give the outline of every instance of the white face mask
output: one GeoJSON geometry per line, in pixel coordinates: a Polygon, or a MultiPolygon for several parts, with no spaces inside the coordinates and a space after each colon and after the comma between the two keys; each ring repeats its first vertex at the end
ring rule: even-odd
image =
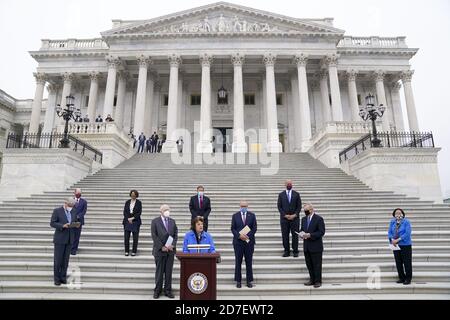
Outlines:
{"type": "Polygon", "coordinates": [[[163,216],[167,218],[170,217],[170,211],[168,210],[163,212],[163,216]]]}
{"type": "Polygon", "coordinates": [[[66,207],[66,210],[70,213],[72,209],[72,207],[66,207]]]}

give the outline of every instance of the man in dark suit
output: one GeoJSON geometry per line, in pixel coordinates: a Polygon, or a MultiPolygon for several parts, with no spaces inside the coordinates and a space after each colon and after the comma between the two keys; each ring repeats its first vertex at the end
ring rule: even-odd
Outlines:
{"type": "Polygon", "coordinates": [[[79,242],[83,225],[85,221],[84,218],[87,211],[87,201],[83,198],[81,196],[81,189],[77,188],[74,193],[75,199],[75,206],[77,214],[77,221],[80,222],[80,227],[75,229],[75,239],[72,247],[71,252],[72,255],[76,255],[78,250],[79,242]]]}
{"type": "Polygon", "coordinates": [[[316,288],[320,287],[322,283],[322,266],[323,244],[322,239],[325,233],[325,225],[322,217],[315,213],[313,206],[307,203],[304,207],[305,217],[302,218],[301,225],[301,230],[300,234],[302,235],[305,260],[309,272],[310,280],[304,285],[309,286],[313,285],[316,288]]]}
{"type": "Polygon", "coordinates": [[[50,226],[55,229],[53,240],[54,246],[54,284],[57,286],[67,283],[67,270],[69,263],[71,249],[75,239],[75,228],[71,227],[71,223],[77,222],[77,213],[74,207],[75,201],[73,198],[69,198],[65,201],[64,206],[54,209],[51,217],[50,226]]]}
{"type": "Polygon", "coordinates": [[[144,152],[144,148],[146,140],[146,138],[143,132],[141,132],[140,136],[138,138],[138,144],[139,144],[137,153],[144,152]]]}
{"type": "Polygon", "coordinates": [[[157,148],[159,137],[157,133],[155,131],[152,136],[153,140],[152,149],[152,151],[150,152],[155,153],[157,152],[157,148]]]}
{"type": "Polygon", "coordinates": [[[197,186],[197,194],[191,197],[189,207],[191,214],[191,220],[198,216],[202,216],[204,219],[204,231],[207,232],[208,228],[208,218],[211,211],[211,205],[209,197],[204,195],[204,186],[197,186]]]}
{"type": "Polygon", "coordinates": [[[233,235],[233,244],[235,256],[235,274],[234,279],[236,282],[236,287],[241,288],[242,275],[241,268],[243,257],[245,257],[246,271],[246,280],[248,289],[253,287],[252,283],[253,279],[252,262],[255,243],[255,234],[257,230],[257,223],[255,214],[249,211],[248,210],[248,205],[247,201],[241,200],[240,205],[240,211],[236,212],[232,217],[231,228],[233,235]],[[250,230],[247,234],[241,233],[241,232],[247,225],[250,230]]]}
{"type": "Polygon", "coordinates": [[[154,299],[158,299],[163,289],[163,280],[164,282],[164,292],[167,297],[174,298],[172,291],[172,274],[174,261],[174,257],[176,252],[176,245],[178,238],[178,229],[175,220],[170,217],[170,207],[164,204],[160,208],[160,216],[152,220],[151,227],[151,233],[153,241],[153,251],[152,253],[155,259],[156,266],[155,279],[154,299]],[[173,238],[170,245],[169,237],[173,238]]]}
{"type": "Polygon", "coordinates": [[[292,235],[292,245],[293,253],[294,257],[298,257],[299,253],[298,244],[298,237],[297,233],[299,229],[299,223],[300,221],[299,216],[302,206],[301,198],[299,193],[292,189],[293,184],[291,180],[286,180],[285,185],[286,189],[279,194],[277,203],[280,216],[280,223],[281,227],[282,239],[284,250],[283,257],[290,257],[290,252],[289,233],[293,234],[292,235]]]}

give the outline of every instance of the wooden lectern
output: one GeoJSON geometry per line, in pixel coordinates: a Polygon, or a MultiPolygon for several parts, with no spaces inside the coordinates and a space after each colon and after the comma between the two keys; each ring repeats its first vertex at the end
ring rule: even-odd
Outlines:
{"type": "Polygon", "coordinates": [[[216,253],[179,253],[175,255],[180,261],[180,300],[217,300],[217,291],[216,287],[217,283],[216,264],[220,259],[220,254],[216,253]]]}

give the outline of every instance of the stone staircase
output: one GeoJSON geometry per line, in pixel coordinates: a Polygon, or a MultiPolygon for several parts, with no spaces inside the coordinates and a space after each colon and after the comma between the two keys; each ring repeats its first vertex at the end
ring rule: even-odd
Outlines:
{"type": "MultiPolygon", "coordinates": [[[[162,203],[170,204],[172,215],[178,223],[181,244],[184,233],[188,231],[190,220],[188,202],[198,184],[203,184],[214,208],[210,217],[210,230],[223,260],[218,266],[218,295],[220,299],[367,299],[398,297],[415,299],[424,298],[450,299],[450,207],[386,192],[376,192],[340,170],[327,168],[307,154],[280,154],[280,169],[276,175],[266,176],[260,175],[261,165],[174,165],[167,154],[138,154],[114,169],[104,169],[74,185],[81,188],[89,203],[78,255],[71,257],[69,270],[73,270],[79,285],[55,287],[52,280],[53,250],[52,237],[53,229],[49,227],[50,214],[72,191],[50,192],[0,204],[0,299],[151,299],[154,283],[154,263],[151,251],[150,220],[159,215],[159,208],[162,203]],[[304,202],[311,202],[326,222],[325,250],[323,262],[323,287],[316,289],[303,286],[308,277],[303,257],[282,258],[282,247],[278,213],[276,207],[277,195],[284,187],[284,182],[288,178],[292,179],[304,202]],[[236,289],[233,281],[234,261],[230,230],[231,214],[238,210],[240,199],[248,199],[250,210],[256,213],[258,221],[254,259],[255,287],[236,289]],[[387,227],[394,207],[402,207],[413,224],[413,258],[414,278],[411,286],[396,285],[396,272],[393,257],[387,242],[387,227]],[[138,189],[144,208],[138,256],[126,258],[123,254],[122,208],[130,189],[138,189]],[[379,272],[380,286],[374,289],[366,284],[373,271],[379,272]]],[[[174,293],[179,295],[179,264],[177,260],[174,267],[174,293]]]]}

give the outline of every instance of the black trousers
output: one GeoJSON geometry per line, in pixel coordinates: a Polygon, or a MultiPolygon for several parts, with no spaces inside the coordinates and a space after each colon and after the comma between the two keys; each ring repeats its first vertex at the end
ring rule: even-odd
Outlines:
{"type": "Polygon", "coordinates": [[[233,244],[234,248],[235,256],[235,275],[234,279],[237,283],[242,281],[242,261],[245,256],[246,274],[246,279],[247,283],[253,281],[253,277],[252,262],[254,250],[254,244],[248,244],[240,240],[238,241],[243,243],[233,244]]]}
{"type": "Polygon", "coordinates": [[[403,246],[399,245],[399,246],[401,250],[393,251],[396,264],[397,272],[398,272],[399,280],[406,281],[411,281],[412,277],[412,247],[411,245],[403,246]]]}
{"type": "Polygon", "coordinates": [[[289,235],[291,232],[292,236],[292,249],[294,253],[298,253],[299,252],[298,247],[298,234],[294,232],[299,232],[299,228],[300,220],[299,218],[290,221],[284,218],[280,220],[281,229],[284,252],[289,253],[290,251],[289,235]]]}
{"type": "Polygon", "coordinates": [[[160,294],[163,288],[163,282],[164,284],[164,292],[170,292],[172,289],[172,275],[174,260],[174,254],[169,254],[162,256],[155,256],[156,271],[155,274],[155,287],[154,291],[160,294]]]}
{"type": "Polygon", "coordinates": [[[67,270],[68,268],[72,244],[54,244],[54,281],[56,282],[67,281],[67,270]]]}
{"type": "Polygon", "coordinates": [[[316,252],[304,251],[304,255],[311,282],[314,283],[322,282],[322,258],[323,252],[316,252]]]}
{"type": "Polygon", "coordinates": [[[126,231],[125,229],[124,234],[124,240],[125,252],[129,252],[130,242],[130,236],[132,232],[133,234],[133,244],[132,251],[133,253],[137,253],[138,244],[139,238],[139,230],[135,231],[126,231]]]}
{"type": "Polygon", "coordinates": [[[72,246],[71,252],[73,253],[77,253],[80,239],[82,229],[82,225],[81,224],[79,228],[74,228],[75,237],[74,242],[72,246]]]}
{"type": "Polygon", "coordinates": [[[156,143],[152,145],[152,153],[156,153],[157,151],[157,142],[154,142],[156,143]]]}
{"type": "Polygon", "coordinates": [[[144,152],[144,144],[139,144],[137,153],[144,152]]]}

